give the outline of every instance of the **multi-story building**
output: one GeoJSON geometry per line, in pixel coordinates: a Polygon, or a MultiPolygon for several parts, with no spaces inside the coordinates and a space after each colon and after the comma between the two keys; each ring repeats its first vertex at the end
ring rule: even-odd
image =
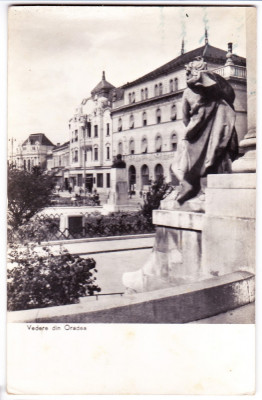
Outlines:
{"type": "Polygon", "coordinates": [[[54,144],[42,133],[37,133],[33,134],[30,134],[28,138],[17,148],[16,153],[14,157],[14,163],[17,168],[24,169],[30,171],[33,166],[39,166],[44,169],[46,168],[48,155],[52,154],[52,149],[54,148],[54,144]]]}
{"type": "Polygon", "coordinates": [[[168,182],[178,183],[171,171],[171,166],[177,147],[177,143],[183,129],[181,100],[186,84],[186,78],[184,66],[198,56],[203,57],[209,69],[214,71],[228,79],[236,94],[235,106],[236,114],[236,127],[240,141],[245,136],[247,124],[246,119],[246,59],[232,54],[232,44],[229,44],[228,52],[209,45],[207,38],[205,45],[194,50],[184,53],[182,44],[181,55],[157,69],[121,87],[114,90],[112,107],[113,155],[122,154],[127,166],[127,175],[128,187],[132,190],[144,190],[161,174],[165,176],[168,182]]]}
{"type": "Polygon", "coordinates": [[[84,183],[88,191],[95,189],[99,192],[106,192],[110,187],[110,173],[112,162],[112,135],[111,118],[112,90],[115,87],[105,80],[105,73],[103,72],[101,82],[91,91],[91,97],[83,99],[82,103],[77,107],[73,116],[69,121],[70,143],[70,158],[69,179],[71,187],[84,187],[84,183]]]}
{"type": "Polygon", "coordinates": [[[70,142],[68,141],[62,144],[58,143],[52,151],[52,155],[48,155],[47,162],[47,170],[52,172],[56,178],[57,182],[61,189],[67,190],[69,187],[69,168],[70,142]]]}

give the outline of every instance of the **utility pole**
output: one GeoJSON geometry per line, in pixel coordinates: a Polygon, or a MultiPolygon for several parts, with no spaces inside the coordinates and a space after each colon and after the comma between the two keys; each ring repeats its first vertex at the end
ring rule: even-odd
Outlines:
{"type": "Polygon", "coordinates": [[[15,138],[11,138],[10,137],[9,142],[11,142],[11,162],[13,166],[13,148],[14,142],[17,140],[15,138]]]}

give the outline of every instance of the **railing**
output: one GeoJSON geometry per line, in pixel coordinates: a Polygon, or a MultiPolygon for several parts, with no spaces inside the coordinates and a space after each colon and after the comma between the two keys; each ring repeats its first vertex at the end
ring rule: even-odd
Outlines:
{"type": "Polygon", "coordinates": [[[233,65],[227,65],[222,67],[214,69],[212,72],[214,72],[220,75],[225,78],[235,77],[237,78],[246,79],[246,67],[239,66],[233,65]]]}
{"type": "Polygon", "coordinates": [[[102,217],[100,213],[92,212],[94,213],[82,213],[77,216],[77,220],[74,225],[72,220],[72,225],[62,230],[60,228],[60,215],[56,213],[54,214],[43,214],[35,216],[29,226],[21,227],[23,230],[14,231],[12,230],[8,231],[8,241],[25,243],[26,241],[39,243],[44,242],[64,240],[75,239],[130,235],[138,234],[153,233],[155,230],[154,226],[144,217],[139,213],[135,212],[117,213],[102,217]],[[82,220],[78,219],[82,216],[82,220]]]}

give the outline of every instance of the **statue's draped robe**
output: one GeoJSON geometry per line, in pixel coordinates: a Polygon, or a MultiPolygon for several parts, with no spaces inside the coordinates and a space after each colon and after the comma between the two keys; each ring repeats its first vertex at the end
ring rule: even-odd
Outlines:
{"type": "Polygon", "coordinates": [[[238,153],[238,142],[235,127],[235,113],[233,105],[235,95],[232,88],[225,79],[214,73],[207,71],[200,71],[187,82],[188,86],[183,95],[183,120],[185,127],[185,131],[176,163],[177,175],[179,179],[184,179],[193,184],[202,177],[204,177],[209,173],[213,173],[228,172],[228,159],[234,160],[238,153]]]}

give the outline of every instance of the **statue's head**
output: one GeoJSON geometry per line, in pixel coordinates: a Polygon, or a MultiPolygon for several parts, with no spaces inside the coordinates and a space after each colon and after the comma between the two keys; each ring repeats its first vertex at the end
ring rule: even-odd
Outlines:
{"type": "Polygon", "coordinates": [[[186,75],[188,81],[190,79],[200,71],[207,70],[207,64],[201,56],[197,56],[193,61],[188,64],[185,65],[186,75]]]}

